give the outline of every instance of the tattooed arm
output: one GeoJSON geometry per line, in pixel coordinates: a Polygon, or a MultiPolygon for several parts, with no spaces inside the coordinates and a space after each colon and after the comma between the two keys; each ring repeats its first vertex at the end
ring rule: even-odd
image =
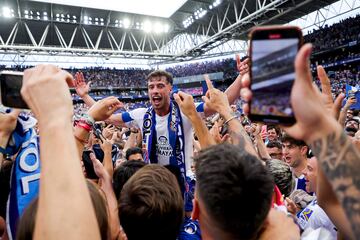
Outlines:
{"type": "MultiPolygon", "coordinates": [[[[312,83],[312,78],[309,60],[312,48],[311,44],[305,44],[298,53],[295,62],[295,68],[296,76],[291,95],[291,102],[297,123],[291,127],[285,129],[289,134],[295,138],[304,140],[311,145],[314,152],[328,180],[347,216],[352,226],[354,236],[360,236],[360,176],[358,172],[360,168],[360,156],[359,152],[343,132],[342,127],[332,115],[328,111],[322,99],[321,93],[312,83]]],[[[244,77],[242,84],[244,88],[241,94],[245,101],[250,101],[252,95],[249,88],[250,82],[249,77],[244,77]]],[[[249,109],[249,107],[246,103],[243,108],[246,113],[249,109]]]]}
{"type": "Polygon", "coordinates": [[[311,143],[311,147],[315,154],[318,158],[325,174],[345,211],[351,223],[353,231],[356,237],[360,235],[360,176],[358,172],[360,168],[360,154],[357,148],[352,143],[349,137],[341,131],[336,131],[316,140],[311,143]]]}

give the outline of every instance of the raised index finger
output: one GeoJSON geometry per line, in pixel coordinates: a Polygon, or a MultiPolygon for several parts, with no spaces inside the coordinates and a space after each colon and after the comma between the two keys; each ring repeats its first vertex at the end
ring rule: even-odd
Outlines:
{"type": "Polygon", "coordinates": [[[205,79],[208,89],[208,90],[213,89],[214,89],[214,86],[212,84],[211,80],[210,80],[208,75],[206,74],[205,73],[204,78],[205,79]]]}
{"type": "Polygon", "coordinates": [[[317,72],[319,79],[321,83],[322,92],[326,94],[331,96],[331,88],[330,81],[323,67],[322,66],[318,66],[317,68],[317,72]]]}

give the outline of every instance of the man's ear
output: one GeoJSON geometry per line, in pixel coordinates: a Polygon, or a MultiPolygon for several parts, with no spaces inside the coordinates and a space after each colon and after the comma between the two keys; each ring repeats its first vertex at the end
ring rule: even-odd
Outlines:
{"type": "Polygon", "coordinates": [[[305,156],[307,156],[307,155],[309,148],[306,146],[302,146],[301,149],[301,154],[305,156]]]}
{"type": "Polygon", "coordinates": [[[199,210],[200,212],[198,200],[195,197],[193,200],[193,210],[191,215],[191,219],[194,220],[198,220],[199,216],[199,210]]]}

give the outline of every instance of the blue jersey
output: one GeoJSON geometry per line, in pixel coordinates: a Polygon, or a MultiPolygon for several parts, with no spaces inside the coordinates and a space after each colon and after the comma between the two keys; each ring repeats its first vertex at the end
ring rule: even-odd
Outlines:
{"type": "Polygon", "coordinates": [[[181,227],[180,232],[177,239],[180,240],[201,240],[201,233],[199,223],[197,220],[193,220],[190,218],[185,217],[185,220],[181,227]]]}

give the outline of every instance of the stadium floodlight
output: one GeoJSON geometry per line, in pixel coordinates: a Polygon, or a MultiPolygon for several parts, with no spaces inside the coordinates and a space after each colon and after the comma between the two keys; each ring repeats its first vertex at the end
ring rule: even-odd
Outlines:
{"type": "Polygon", "coordinates": [[[30,15],[33,15],[33,11],[30,11],[30,15]]]}
{"type": "Polygon", "coordinates": [[[88,16],[85,15],[84,18],[84,20],[88,20],[88,16]]]}
{"type": "Polygon", "coordinates": [[[158,22],[157,21],[154,25],[154,31],[155,33],[159,33],[163,32],[164,28],[162,24],[158,22]]]}
{"type": "Polygon", "coordinates": [[[168,33],[170,28],[168,24],[164,24],[163,27],[163,32],[167,33],[167,31],[168,33]]]}
{"type": "Polygon", "coordinates": [[[25,14],[25,18],[27,18],[28,20],[29,16],[30,15],[25,14]]]}
{"type": "Polygon", "coordinates": [[[100,18],[100,21],[103,22],[105,20],[102,18],[100,18]]]}
{"type": "Polygon", "coordinates": [[[88,20],[84,20],[84,24],[87,24],[85,25],[89,24],[88,20]]]}
{"type": "Polygon", "coordinates": [[[40,16],[37,16],[37,20],[40,20],[41,19],[40,16]]]}
{"type": "Polygon", "coordinates": [[[123,21],[123,27],[125,28],[129,28],[130,26],[130,20],[127,18],[126,17],[123,21]]]}
{"type": "Polygon", "coordinates": [[[43,16],[47,16],[47,12],[43,12],[43,16]]]}
{"type": "Polygon", "coordinates": [[[64,14],[61,14],[61,18],[64,18],[65,17],[64,14]]]}
{"type": "Polygon", "coordinates": [[[213,7],[212,5],[209,5],[209,6],[210,11],[213,7]]]}
{"type": "Polygon", "coordinates": [[[56,21],[60,21],[60,17],[59,19],[57,16],[56,21]]]}
{"type": "Polygon", "coordinates": [[[99,23],[103,26],[104,24],[104,22],[99,23]]]}
{"type": "Polygon", "coordinates": [[[100,20],[96,17],[95,20],[96,21],[100,20]]]}
{"type": "Polygon", "coordinates": [[[73,14],[73,19],[77,19],[78,18],[74,15],[73,14]]]}
{"type": "Polygon", "coordinates": [[[73,21],[73,23],[76,23],[77,22],[74,18],[73,21]]]}
{"type": "Polygon", "coordinates": [[[29,11],[28,10],[24,10],[24,14],[29,14],[29,11]]]}
{"type": "Polygon", "coordinates": [[[115,25],[116,24],[120,21],[116,19],[115,21],[115,25]]]}
{"type": "Polygon", "coordinates": [[[69,17],[66,21],[69,23],[70,21],[69,17]]]}
{"type": "Polygon", "coordinates": [[[69,18],[70,18],[70,15],[68,13],[66,17],[69,18]]]}
{"type": "Polygon", "coordinates": [[[36,14],[38,16],[40,16],[40,12],[37,11],[36,14]]]}
{"type": "Polygon", "coordinates": [[[2,8],[3,12],[2,10],[3,14],[3,16],[6,18],[10,18],[11,16],[11,11],[9,7],[4,7],[2,8]]]}
{"type": "Polygon", "coordinates": [[[43,16],[43,20],[48,20],[48,17],[47,16],[43,16]]]}
{"type": "Polygon", "coordinates": [[[56,16],[58,19],[60,16],[60,14],[57,13],[56,16]]]}
{"type": "Polygon", "coordinates": [[[88,17],[88,20],[91,21],[92,21],[92,17],[88,17]]]}
{"type": "Polygon", "coordinates": [[[150,21],[145,21],[142,26],[142,30],[144,30],[146,32],[151,32],[152,30],[152,25],[150,21]]]}

